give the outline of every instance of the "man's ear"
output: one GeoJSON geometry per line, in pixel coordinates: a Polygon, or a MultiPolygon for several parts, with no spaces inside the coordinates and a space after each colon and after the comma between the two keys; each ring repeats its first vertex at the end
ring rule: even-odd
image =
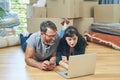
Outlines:
{"type": "Polygon", "coordinates": [[[39,33],[42,35],[45,33],[41,32],[39,33]]]}

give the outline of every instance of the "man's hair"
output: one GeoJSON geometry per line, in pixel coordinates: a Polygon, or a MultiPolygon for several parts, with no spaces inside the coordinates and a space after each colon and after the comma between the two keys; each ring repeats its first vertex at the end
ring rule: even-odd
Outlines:
{"type": "Polygon", "coordinates": [[[47,20],[48,21],[43,21],[40,25],[40,31],[42,32],[46,32],[47,30],[47,28],[49,28],[55,31],[57,31],[57,28],[55,24],[51,21],[47,20]]]}

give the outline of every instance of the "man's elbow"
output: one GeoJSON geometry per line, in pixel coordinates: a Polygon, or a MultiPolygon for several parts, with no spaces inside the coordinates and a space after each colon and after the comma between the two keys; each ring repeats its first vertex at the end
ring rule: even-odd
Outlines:
{"type": "Polygon", "coordinates": [[[28,66],[29,64],[29,58],[25,58],[25,62],[28,66]]]}

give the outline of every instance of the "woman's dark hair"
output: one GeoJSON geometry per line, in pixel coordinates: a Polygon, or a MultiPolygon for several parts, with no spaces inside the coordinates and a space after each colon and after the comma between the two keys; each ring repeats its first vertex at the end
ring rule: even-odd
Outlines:
{"type": "Polygon", "coordinates": [[[55,24],[51,21],[47,20],[48,21],[43,21],[40,25],[40,31],[42,32],[46,32],[47,30],[47,28],[49,28],[55,31],[57,31],[57,28],[55,24]]]}
{"type": "Polygon", "coordinates": [[[64,37],[73,37],[74,35],[78,36],[79,34],[78,30],[73,26],[68,26],[70,27],[66,28],[64,35],[64,37]]]}

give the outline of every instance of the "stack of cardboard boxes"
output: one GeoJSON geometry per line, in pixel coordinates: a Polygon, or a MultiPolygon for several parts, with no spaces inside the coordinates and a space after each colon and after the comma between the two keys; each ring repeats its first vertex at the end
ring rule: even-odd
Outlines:
{"type": "Polygon", "coordinates": [[[64,19],[65,18],[69,18],[70,23],[69,24],[69,25],[73,25],[76,26],[81,34],[84,35],[84,33],[89,31],[90,30],[89,28],[91,24],[92,22],[93,24],[94,10],[93,11],[94,7],[94,6],[98,5],[98,0],[46,0],[46,7],[33,7],[32,4],[38,1],[36,0],[32,0],[28,1],[30,2],[27,6],[27,27],[28,31],[32,33],[38,31],[39,31],[40,23],[45,20],[49,20],[53,21],[56,25],[58,29],[58,33],[59,33],[62,27],[61,23],[64,19]]]}
{"type": "Polygon", "coordinates": [[[95,22],[104,23],[120,23],[120,4],[100,4],[102,5],[98,5],[94,7],[94,20],[95,22]]]}

